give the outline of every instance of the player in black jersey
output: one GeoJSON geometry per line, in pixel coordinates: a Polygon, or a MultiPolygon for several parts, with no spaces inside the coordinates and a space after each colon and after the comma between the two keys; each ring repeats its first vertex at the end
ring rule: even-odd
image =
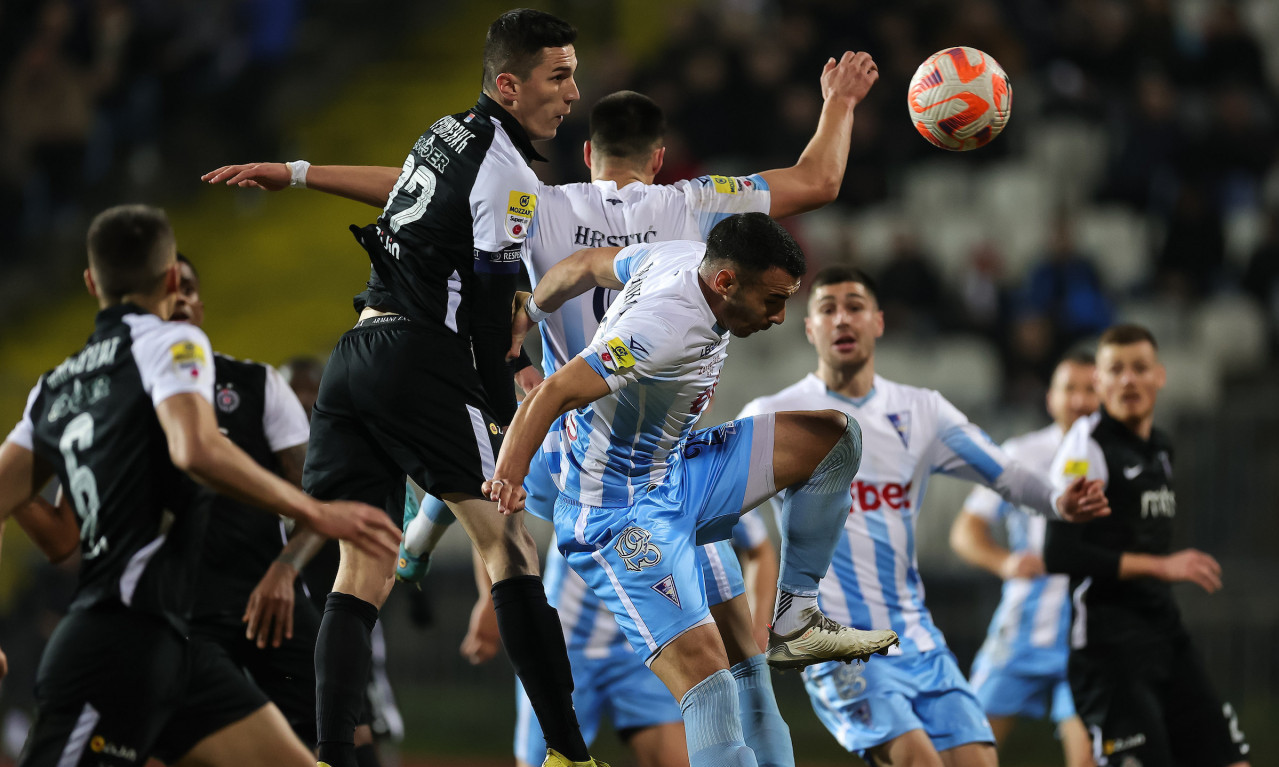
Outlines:
{"type": "Polygon", "coordinates": [[[311,525],[322,534],[344,538],[369,551],[396,551],[399,531],[377,510],[356,502],[321,504],[264,469],[218,432],[213,405],[212,351],[199,328],[166,322],[176,300],[179,278],[172,232],[161,210],[125,205],[100,214],[89,229],[86,284],[101,308],[88,344],[41,377],[31,392],[22,419],[0,447],[0,521],[24,507],[55,473],[70,496],[78,519],[81,566],[71,608],[52,636],[37,673],[37,715],[20,762],[24,765],[141,765],[152,754],[170,764],[180,760],[215,765],[309,765],[314,759],[278,713],[213,644],[185,637],[201,540],[209,523],[210,492],[201,485],[311,525]]]}
{"type": "MultiPolygon", "coordinates": [[[[312,749],[316,743],[314,649],[321,615],[304,590],[299,572],[327,540],[305,526],[297,527],[290,538],[283,522],[224,495],[213,500],[214,520],[204,537],[191,623],[192,633],[219,644],[281,711],[299,738],[312,749]]],[[[219,429],[259,464],[300,487],[309,434],[308,419],[301,403],[279,373],[268,365],[238,360],[215,352],[215,407],[219,429]]],[[[180,289],[170,320],[203,327],[205,309],[200,294],[200,276],[191,261],[179,253],[180,289]]]]}
{"type": "Polygon", "coordinates": [[[1230,704],[1222,704],[1211,686],[1179,615],[1170,584],[1192,581],[1211,594],[1221,588],[1221,569],[1213,557],[1193,549],[1170,552],[1176,503],[1173,487],[1173,447],[1167,435],[1153,426],[1155,402],[1166,376],[1152,333],[1138,325],[1119,325],[1106,330],[1098,344],[1096,377],[1103,409],[1076,422],[1065,438],[1050,470],[1061,488],[1079,475],[1104,481],[1112,515],[1083,524],[1049,523],[1043,555],[1048,571],[1070,574],[1074,608],[1068,675],[1077,711],[1089,730],[1097,764],[1118,767],[1168,765],[1219,767],[1246,765],[1247,747],[1230,704]]]}
{"type": "MultiPolygon", "coordinates": [[[[591,762],[571,705],[572,680],[558,616],[547,603],[538,574],[536,545],[518,518],[503,517],[481,491],[500,446],[500,430],[514,415],[515,399],[506,357],[512,301],[520,267],[520,252],[537,208],[536,179],[527,162],[541,158],[530,142],[552,138],[579,95],[574,79],[576,30],[562,20],[540,11],[521,9],[502,14],[489,28],[484,49],[483,92],[473,108],[437,120],[416,142],[376,224],[356,231],[374,266],[366,290],[355,299],[362,319],[340,340],[326,368],[315,409],[303,486],[319,497],[360,499],[383,507],[398,522],[404,510],[405,475],[452,507],[488,566],[503,643],[546,734],[549,764],[591,762]]],[[[316,652],[320,759],[333,767],[354,766],[352,736],[369,672],[370,633],[393,582],[396,557],[372,558],[343,546],[337,581],[327,602],[316,652]]],[[[299,161],[292,168],[297,183],[319,184],[299,161]]]]}

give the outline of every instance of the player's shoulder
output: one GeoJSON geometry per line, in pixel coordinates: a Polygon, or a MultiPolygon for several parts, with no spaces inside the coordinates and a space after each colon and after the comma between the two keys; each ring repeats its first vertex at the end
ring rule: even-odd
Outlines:
{"type": "Polygon", "coordinates": [[[874,379],[874,390],[887,407],[922,406],[935,409],[943,405],[953,407],[938,390],[903,383],[885,378],[877,374],[874,379]]]}
{"type": "Polygon", "coordinates": [[[1005,452],[1012,456],[1042,451],[1046,448],[1050,453],[1056,450],[1065,433],[1054,424],[1049,424],[1048,426],[1029,432],[1014,436],[1005,441],[1002,446],[1005,452]]]}
{"type": "Polygon", "coordinates": [[[1098,411],[1089,415],[1078,418],[1065,432],[1064,442],[1079,441],[1086,441],[1094,438],[1102,424],[1102,413],[1098,411]]]}
{"type": "Polygon", "coordinates": [[[185,322],[174,322],[163,320],[159,316],[148,313],[132,313],[124,315],[123,320],[128,327],[135,352],[141,352],[150,348],[185,343],[195,344],[202,349],[209,349],[209,338],[200,328],[185,322]]]}

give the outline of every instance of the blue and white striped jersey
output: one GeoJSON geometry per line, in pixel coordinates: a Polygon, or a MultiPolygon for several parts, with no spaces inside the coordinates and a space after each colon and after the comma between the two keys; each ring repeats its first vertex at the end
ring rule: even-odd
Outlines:
{"type": "Polygon", "coordinates": [[[589,507],[629,507],[638,491],[663,481],[672,449],[688,434],[709,403],[727,355],[728,331],[719,326],[702,292],[697,269],[707,247],[701,242],[678,241],[624,247],[615,260],[615,272],[625,286],[603,319],[593,341],[579,354],[607,383],[611,393],[583,408],[561,416],[560,451],[564,456],[555,479],[562,492],[589,507]]]}
{"type": "Polygon", "coordinates": [[[924,588],[919,574],[916,549],[916,526],[919,507],[931,475],[938,473],[978,482],[1014,498],[1034,497],[1037,508],[1046,512],[1051,488],[1046,479],[1021,468],[938,392],[891,382],[876,375],[871,393],[856,401],[831,391],[814,374],[776,394],[749,402],[740,417],[789,410],[838,409],[855,417],[862,429],[863,455],[860,469],[851,489],[850,509],[832,564],[819,586],[819,602],[824,612],[835,621],[854,627],[892,628],[902,640],[893,654],[923,653],[946,644],[924,603],[924,588]]]}
{"type": "MultiPolygon", "coordinates": [[[[538,208],[524,250],[525,263],[534,286],[546,272],[580,248],[619,246],[675,240],[704,240],[714,226],[730,214],[749,212],[768,212],[771,199],[766,182],[757,175],[742,177],[706,176],[669,185],[628,184],[620,188],[612,181],[538,187],[538,208]]],[[[558,609],[568,648],[595,659],[634,653],[614,619],[552,544],[547,554],[543,580],[549,603],[558,609]]],[[[601,288],[569,301],[540,324],[544,371],[547,376],[580,353],[594,337],[601,321],[618,292],[601,288]]],[[[734,530],[734,545],[750,549],[768,538],[761,519],[750,513],[734,530]]],[[[553,431],[546,445],[554,451],[560,447],[553,431]]],[[[552,466],[560,466],[559,455],[552,451],[547,457],[552,466]]]]}
{"type": "MultiPolygon", "coordinates": [[[[982,652],[993,665],[1028,675],[1064,672],[1069,649],[1068,641],[1071,612],[1068,575],[1047,575],[1031,579],[1020,578],[1007,580],[1003,584],[1001,601],[992,618],[982,652]]],[[[984,519],[993,526],[1002,522],[1006,527],[1010,550],[1019,553],[1027,552],[1042,555],[1047,519],[1015,506],[985,487],[976,487],[965,502],[964,509],[984,519]]],[[[1056,424],[1010,439],[1002,445],[1005,453],[1034,470],[1047,474],[1065,433],[1056,424]]]]}
{"type": "MultiPolygon", "coordinates": [[[[524,251],[525,263],[534,286],[551,267],[582,248],[622,246],[680,240],[704,242],[711,229],[726,217],[739,213],[770,211],[771,197],[766,181],[758,175],[739,177],[705,176],[668,185],[628,184],[619,188],[612,180],[538,187],[538,207],[524,251]]],[[[548,376],[586,347],[617,292],[601,288],[570,300],[541,324],[544,371],[548,376]]]]}

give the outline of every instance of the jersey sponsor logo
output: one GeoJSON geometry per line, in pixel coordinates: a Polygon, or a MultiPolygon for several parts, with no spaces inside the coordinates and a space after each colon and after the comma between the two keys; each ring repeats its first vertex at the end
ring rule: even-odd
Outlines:
{"type": "Polygon", "coordinates": [[[137,756],[136,749],[115,744],[108,741],[103,737],[99,735],[94,735],[89,742],[89,749],[94,753],[99,753],[129,761],[137,761],[137,756]]]}
{"type": "Polygon", "coordinates": [[[675,584],[673,575],[668,575],[652,586],[652,589],[668,599],[678,608],[682,608],[677,590],[675,584]]]}
{"type": "Polygon", "coordinates": [[[616,234],[609,234],[584,226],[578,225],[574,234],[574,244],[585,247],[623,247],[636,244],[656,242],[660,239],[655,229],[651,228],[644,232],[616,234]]]}
{"type": "Polygon", "coordinates": [[[613,372],[620,372],[624,369],[634,367],[636,361],[631,351],[623,340],[618,336],[606,342],[607,351],[600,356],[606,368],[613,372]]]}
{"type": "Polygon", "coordinates": [[[1175,494],[1166,486],[1156,490],[1142,492],[1141,501],[1141,515],[1143,519],[1154,517],[1165,517],[1170,518],[1175,516],[1176,507],[1175,494]]]}
{"type": "Polygon", "coordinates": [[[850,492],[853,501],[849,513],[878,511],[884,508],[898,510],[910,508],[910,494],[912,483],[885,483],[879,484],[855,480],[850,484],[850,492]]]}
{"type": "Polygon", "coordinates": [[[239,407],[242,401],[241,396],[229,383],[228,385],[219,387],[215,395],[215,401],[218,411],[229,414],[235,412],[239,407]]]}
{"type": "Polygon", "coordinates": [[[508,198],[508,207],[505,220],[506,232],[513,240],[522,241],[527,234],[535,213],[537,202],[537,196],[533,194],[519,191],[511,191],[508,198]]]}
{"type": "Polygon", "coordinates": [[[887,416],[905,447],[909,448],[909,443],[911,424],[911,412],[890,413],[887,416]]]}
{"type": "Polygon", "coordinates": [[[206,365],[206,360],[203,348],[199,345],[190,341],[184,341],[170,346],[170,353],[174,370],[180,374],[194,378],[198,378],[201,371],[206,365]]]}
{"type": "Polygon", "coordinates": [[[1089,464],[1088,460],[1072,459],[1066,461],[1063,470],[1063,475],[1077,477],[1088,475],[1089,464]]]}
{"type": "Polygon", "coordinates": [[[651,542],[651,533],[640,527],[632,525],[624,529],[618,537],[614,545],[614,549],[623,560],[628,571],[638,572],[646,568],[655,566],[662,561],[662,554],[659,548],[651,542]]]}
{"type": "Polygon", "coordinates": [[[1108,756],[1118,752],[1132,749],[1144,745],[1147,739],[1144,733],[1137,733],[1133,735],[1120,738],[1111,739],[1107,739],[1103,741],[1101,750],[1103,755],[1108,756]]]}
{"type": "MultiPolygon", "coordinates": [[[[689,459],[694,458],[700,454],[704,448],[716,446],[725,443],[731,435],[736,433],[736,422],[728,422],[702,433],[699,437],[685,440],[682,452],[684,458],[689,459]]],[[[713,392],[713,387],[707,391],[713,392]]]]}
{"type": "Polygon", "coordinates": [[[741,183],[737,178],[724,176],[712,175],[709,179],[716,192],[723,194],[738,194],[742,191],[743,187],[741,183]]]}

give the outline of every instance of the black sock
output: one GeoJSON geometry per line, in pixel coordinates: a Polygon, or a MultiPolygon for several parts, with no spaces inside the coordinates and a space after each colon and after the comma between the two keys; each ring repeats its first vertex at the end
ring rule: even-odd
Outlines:
{"type": "Polygon", "coordinates": [[[358,767],[353,740],[356,724],[363,705],[370,672],[372,655],[370,634],[378,616],[378,609],[370,603],[351,595],[333,592],[328,595],[317,639],[315,658],[317,693],[317,713],[318,759],[333,767],[358,767]]]}
{"type": "Polygon", "coordinates": [[[380,767],[381,764],[377,752],[375,744],[368,743],[355,748],[355,757],[359,767],[380,767]]]}
{"type": "Polygon", "coordinates": [[[491,591],[501,637],[508,656],[525,689],[548,745],[572,761],[585,761],[590,758],[579,728],[572,701],[573,682],[561,626],[557,612],[547,604],[541,579],[535,576],[517,576],[494,584],[491,591]]]}

